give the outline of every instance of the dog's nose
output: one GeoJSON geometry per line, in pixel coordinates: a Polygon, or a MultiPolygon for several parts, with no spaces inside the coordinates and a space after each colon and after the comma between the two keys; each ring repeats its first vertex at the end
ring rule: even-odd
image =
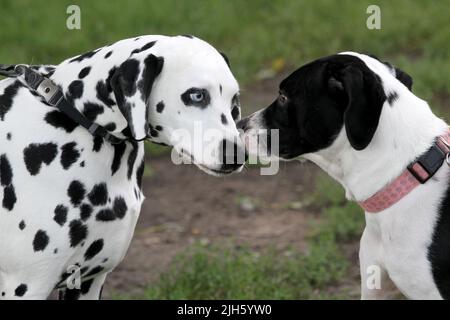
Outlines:
{"type": "Polygon", "coordinates": [[[244,164],[247,159],[247,155],[245,149],[238,145],[236,142],[225,139],[221,141],[220,146],[222,165],[221,169],[225,171],[233,171],[238,169],[244,164]]]}
{"type": "Polygon", "coordinates": [[[249,125],[249,118],[244,118],[240,120],[237,124],[237,128],[240,129],[244,131],[248,130],[249,128],[248,123],[249,125]]]}

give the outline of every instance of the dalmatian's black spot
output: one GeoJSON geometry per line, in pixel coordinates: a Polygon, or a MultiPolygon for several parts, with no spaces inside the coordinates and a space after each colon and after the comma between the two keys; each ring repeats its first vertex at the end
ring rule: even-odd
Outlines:
{"type": "Polygon", "coordinates": [[[74,100],[79,98],[82,96],[84,88],[84,85],[82,81],[80,80],[75,80],[69,85],[68,90],[70,98],[74,100]]]}
{"type": "Polygon", "coordinates": [[[194,39],[194,36],[187,34],[185,35],[181,35],[181,37],[185,37],[190,39],[194,39]]]}
{"type": "Polygon", "coordinates": [[[86,281],[85,281],[81,283],[80,289],[81,293],[82,294],[84,295],[88,293],[91,287],[94,280],[95,279],[91,279],[86,281]]]}
{"type": "Polygon", "coordinates": [[[78,145],[74,142],[64,144],[61,148],[62,152],[61,151],[61,156],[60,161],[64,169],[66,170],[70,168],[70,166],[78,160],[80,156],[80,152],[76,149],[76,145],[78,145]]]}
{"type": "Polygon", "coordinates": [[[131,53],[131,55],[138,53],[139,53],[148,49],[149,49],[155,45],[156,41],[151,41],[153,42],[150,42],[138,49],[134,49],[131,53]]]}
{"type": "Polygon", "coordinates": [[[155,128],[155,130],[160,131],[164,130],[163,129],[163,127],[159,125],[156,125],[155,128]]]}
{"type": "Polygon", "coordinates": [[[67,191],[71,202],[74,206],[78,206],[84,198],[86,193],[86,191],[84,185],[79,181],[75,180],[70,183],[70,184],[67,191]]]}
{"type": "Polygon", "coordinates": [[[23,221],[25,220],[21,220],[19,224],[19,228],[20,230],[24,230],[24,229],[26,226],[25,222],[23,221]]]}
{"type": "Polygon", "coordinates": [[[112,221],[116,219],[116,217],[112,209],[101,209],[96,215],[96,220],[105,222],[112,221]]]}
{"type": "Polygon", "coordinates": [[[165,105],[163,101],[159,101],[161,102],[158,102],[156,106],[156,110],[158,113],[162,113],[165,107],[165,105]]]}
{"type": "Polygon", "coordinates": [[[68,288],[64,290],[63,298],[61,299],[66,300],[79,300],[79,299],[81,295],[81,290],[77,289],[68,289],[68,288]]]}
{"type": "Polygon", "coordinates": [[[69,227],[70,229],[69,230],[70,246],[73,247],[77,246],[79,244],[84,240],[85,240],[88,234],[88,229],[86,225],[81,222],[83,221],[77,220],[72,220],[70,223],[69,227]]]}
{"type": "Polygon", "coordinates": [[[115,131],[116,127],[116,124],[111,122],[111,123],[106,124],[104,127],[106,130],[111,132],[115,131]]]}
{"type": "Polygon", "coordinates": [[[113,145],[114,149],[114,153],[113,160],[111,167],[112,175],[114,175],[120,167],[121,161],[122,158],[126,148],[126,144],[124,143],[119,143],[121,144],[117,144],[113,145]]]}
{"type": "Polygon", "coordinates": [[[233,120],[237,120],[239,118],[240,114],[240,112],[239,107],[235,106],[234,106],[231,113],[232,113],[232,116],[233,120]]]}
{"type": "Polygon", "coordinates": [[[9,131],[6,136],[7,140],[9,140],[10,141],[12,137],[12,135],[9,131]]]}
{"type": "Polygon", "coordinates": [[[223,125],[227,125],[228,123],[226,116],[222,113],[221,116],[221,121],[223,125]]]}
{"type": "Polygon", "coordinates": [[[24,158],[25,164],[27,169],[31,175],[37,175],[39,172],[43,163],[49,165],[55,158],[58,152],[57,144],[53,143],[45,143],[39,144],[33,143],[29,145],[24,149],[24,158]]]}
{"type": "Polygon", "coordinates": [[[35,235],[34,237],[33,244],[33,248],[35,252],[42,251],[44,251],[47,246],[49,242],[49,237],[46,232],[42,230],[38,230],[35,235]]]}
{"type": "Polygon", "coordinates": [[[69,63],[78,62],[80,62],[84,60],[92,57],[96,54],[99,49],[98,49],[80,55],[70,60],[69,63]]]}
{"type": "Polygon", "coordinates": [[[95,136],[93,145],[93,149],[91,149],[95,152],[99,152],[100,151],[104,141],[100,136],[95,136]]]}
{"type": "Polygon", "coordinates": [[[145,167],[145,159],[143,158],[141,163],[136,172],[136,178],[137,184],[139,188],[139,190],[141,190],[142,182],[143,175],[145,167]]]}
{"type": "Polygon", "coordinates": [[[96,120],[97,116],[103,113],[104,112],[104,108],[100,105],[95,103],[88,102],[84,104],[84,107],[82,112],[86,118],[87,118],[93,122],[96,120]]]}
{"type": "Polygon", "coordinates": [[[94,186],[88,195],[88,197],[91,203],[95,206],[105,205],[107,202],[108,196],[108,192],[107,187],[105,183],[95,184],[94,186]]]}
{"type": "Polygon", "coordinates": [[[9,185],[4,188],[4,194],[2,204],[4,208],[10,211],[12,211],[17,200],[16,193],[15,195],[15,190],[13,185],[9,185]]]}
{"type": "Polygon", "coordinates": [[[141,51],[144,51],[149,49],[155,45],[157,41],[152,41],[144,45],[141,49],[141,51]]]}
{"type": "Polygon", "coordinates": [[[47,113],[44,120],[49,124],[56,128],[64,129],[67,133],[71,133],[78,125],[76,122],[71,119],[61,112],[57,111],[52,111],[48,113],[47,113]]]}
{"type": "Polygon", "coordinates": [[[85,167],[85,161],[81,161],[83,162],[80,162],[80,167],[85,167]]]}
{"type": "Polygon", "coordinates": [[[102,263],[106,263],[108,260],[108,258],[106,258],[102,260],[102,263]]]}
{"type": "Polygon", "coordinates": [[[85,260],[87,261],[91,259],[95,256],[103,249],[104,243],[103,239],[98,239],[91,243],[91,244],[86,251],[84,255],[85,260]]]}
{"type": "Polygon", "coordinates": [[[87,273],[86,272],[85,277],[88,277],[96,275],[101,273],[104,269],[104,267],[100,266],[96,266],[87,273]]]}
{"type": "Polygon", "coordinates": [[[80,206],[80,219],[84,221],[85,221],[90,218],[91,214],[92,214],[93,210],[92,206],[86,203],[85,203],[80,206]]]}
{"type": "Polygon", "coordinates": [[[91,67],[87,67],[83,68],[80,72],[78,76],[80,78],[78,79],[82,79],[84,78],[90,73],[91,69],[91,67]]]}
{"type": "Polygon", "coordinates": [[[121,197],[116,197],[114,200],[113,206],[113,210],[116,217],[120,219],[122,219],[125,215],[127,210],[127,206],[125,200],[121,197]]]}
{"type": "Polygon", "coordinates": [[[219,86],[220,95],[222,95],[223,88],[221,84],[219,86]]]}
{"type": "Polygon", "coordinates": [[[130,181],[131,179],[131,178],[133,170],[137,155],[138,151],[138,147],[137,143],[132,143],[132,149],[130,153],[129,152],[128,163],[128,167],[127,176],[130,181]]]}
{"type": "Polygon", "coordinates": [[[61,226],[62,226],[66,223],[67,219],[68,209],[67,207],[61,204],[59,205],[57,205],[54,211],[54,221],[61,226]]]}
{"type": "Polygon", "coordinates": [[[1,296],[5,296],[6,294],[7,293],[3,292],[2,291],[1,296]]]}
{"type": "Polygon", "coordinates": [[[397,101],[399,97],[398,93],[394,91],[395,92],[390,92],[387,96],[387,100],[390,106],[392,106],[393,105],[395,101],[397,101]]]}
{"type": "Polygon", "coordinates": [[[105,59],[109,58],[112,54],[112,51],[109,51],[104,57],[105,59]]]}
{"type": "Polygon", "coordinates": [[[22,86],[20,82],[16,81],[5,89],[3,94],[1,95],[0,96],[0,120],[3,121],[6,114],[11,108],[13,103],[14,97],[15,97],[17,93],[19,88],[22,86]]]}
{"type": "Polygon", "coordinates": [[[15,290],[15,296],[19,297],[23,297],[26,293],[28,289],[27,285],[25,284],[20,284],[15,290]]]}
{"type": "Polygon", "coordinates": [[[11,184],[12,182],[12,177],[13,175],[11,166],[8,159],[5,154],[4,154],[0,156],[0,184],[3,186],[7,186],[11,184]]]}
{"type": "Polygon", "coordinates": [[[112,91],[112,89],[102,80],[97,83],[96,88],[96,93],[97,91],[96,97],[107,106],[111,108],[114,104],[115,106],[115,101],[110,98],[110,95],[112,91]]]}
{"type": "Polygon", "coordinates": [[[141,38],[139,37],[137,37],[133,40],[136,41],[137,41],[141,38]]]}
{"type": "Polygon", "coordinates": [[[159,132],[155,130],[153,126],[149,124],[149,130],[150,136],[155,138],[159,136],[159,132]]]}

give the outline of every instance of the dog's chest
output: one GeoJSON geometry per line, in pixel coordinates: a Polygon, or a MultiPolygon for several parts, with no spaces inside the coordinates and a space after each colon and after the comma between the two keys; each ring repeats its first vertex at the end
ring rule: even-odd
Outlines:
{"type": "Polygon", "coordinates": [[[376,252],[371,253],[378,256],[388,272],[390,277],[401,291],[407,293],[410,298],[430,297],[439,299],[439,293],[436,287],[436,282],[433,273],[433,255],[430,250],[436,240],[439,223],[439,212],[443,196],[448,188],[448,168],[443,166],[434,179],[414,190],[400,202],[384,212],[379,214],[369,214],[367,220],[368,228],[373,231],[373,235],[378,235],[373,239],[377,239],[373,246],[376,252]]]}

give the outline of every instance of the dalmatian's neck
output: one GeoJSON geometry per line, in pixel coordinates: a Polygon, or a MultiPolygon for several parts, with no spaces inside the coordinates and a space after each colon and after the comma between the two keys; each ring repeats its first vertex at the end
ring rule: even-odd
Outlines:
{"type": "Polygon", "coordinates": [[[145,48],[146,50],[160,37],[156,36],[144,36],[136,38],[122,40],[111,45],[100,48],[66,60],[54,68],[54,71],[51,75],[51,79],[61,87],[66,97],[73,106],[92,121],[104,127],[109,131],[119,136],[122,136],[122,131],[127,128],[128,124],[118,107],[110,82],[114,73],[120,65],[136,53],[145,48]]]}

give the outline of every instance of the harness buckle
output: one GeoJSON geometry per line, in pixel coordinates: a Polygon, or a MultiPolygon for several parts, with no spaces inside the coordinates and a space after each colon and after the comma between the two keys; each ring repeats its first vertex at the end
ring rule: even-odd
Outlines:
{"type": "Polygon", "coordinates": [[[54,106],[59,102],[57,101],[53,101],[53,99],[57,93],[58,93],[59,89],[50,79],[44,78],[44,79],[39,85],[36,90],[44,99],[46,102],[54,106]]]}

